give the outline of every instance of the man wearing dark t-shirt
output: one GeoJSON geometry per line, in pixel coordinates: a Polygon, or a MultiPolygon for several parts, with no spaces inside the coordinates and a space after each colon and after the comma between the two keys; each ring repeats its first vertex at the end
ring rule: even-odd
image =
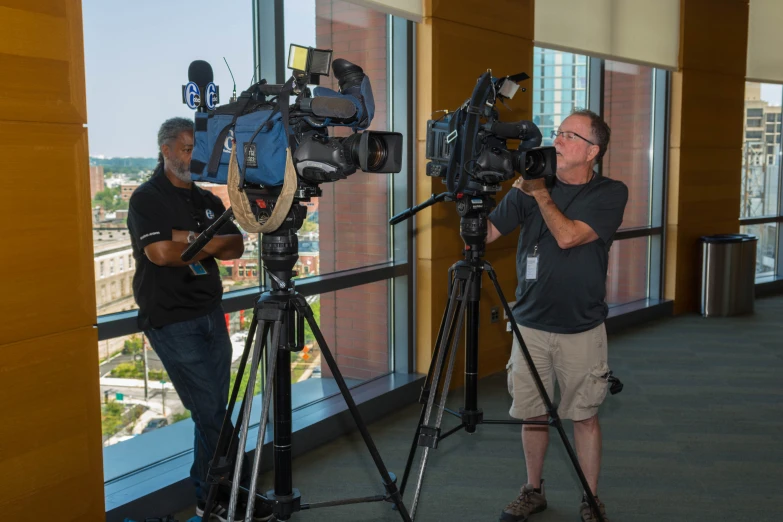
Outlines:
{"type": "MultiPolygon", "coordinates": [[[[601,453],[601,434],[597,413],[608,389],[608,363],[605,324],[608,309],[605,301],[608,255],[614,234],[621,224],[628,196],[628,189],[622,182],[597,175],[593,169],[606,152],[611,130],[600,117],[591,111],[577,111],[563,121],[555,136],[554,145],[557,152],[557,178],[550,190],[543,180],[516,180],[512,189],[489,216],[487,244],[521,226],[517,252],[517,289],[513,315],[549,396],[553,399],[555,378],[562,394],[557,411],[562,419],[573,419],[575,444],[580,464],[592,492],[596,495],[601,453]]],[[[541,475],[549,437],[548,426],[524,425],[522,435],[528,479],[517,498],[506,507],[499,519],[503,522],[522,522],[531,514],[544,510],[547,506],[541,475]]],[[[507,368],[509,391],[514,399],[510,412],[513,417],[528,420],[547,420],[546,410],[516,339],[507,368]]],[[[585,522],[596,519],[584,497],[580,506],[580,515],[585,522]]],[[[599,506],[606,521],[603,503],[599,500],[599,506]]]]}
{"type": "MultiPolygon", "coordinates": [[[[136,266],[133,282],[134,297],[139,307],[138,322],[164,366],[182,402],[191,413],[195,428],[194,459],[190,474],[196,488],[198,508],[203,510],[209,486],[205,482],[210,462],[215,452],[228,400],[232,348],[221,303],[222,284],[216,259],[228,260],[241,257],[244,250],[243,237],[235,225],[229,220],[192,260],[184,262],[179,258],[189,244],[226,211],[220,199],[191,182],[190,162],[194,141],[192,121],[184,118],[173,118],[163,123],[158,133],[159,163],[152,177],[135,190],[129,202],[128,224],[136,266]]],[[[213,514],[223,509],[219,504],[213,514]]]]}

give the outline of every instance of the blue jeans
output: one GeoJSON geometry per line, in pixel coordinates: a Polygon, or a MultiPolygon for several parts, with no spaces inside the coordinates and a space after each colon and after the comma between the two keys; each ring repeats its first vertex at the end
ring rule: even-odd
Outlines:
{"type": "Polygon", "coordinates": [[[209,465],[215,453],[228,401],[232,347],[222,307],[218,306],[213,312],[195,319],[184,321],[145,331],[150,343],[162,362],[180,399],[191,414],[195,426],[194,459],[190,474],[196,488],[197,500],[205,500],[209,491],[209,485],[206,481],[209,465]]]}

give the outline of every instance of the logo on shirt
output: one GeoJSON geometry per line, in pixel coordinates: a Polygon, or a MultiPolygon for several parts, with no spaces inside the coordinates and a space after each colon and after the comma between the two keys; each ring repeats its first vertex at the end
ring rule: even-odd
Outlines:
{"type": "Polygon", "coordinates": [[[154,231],[156,232],[151,232],[140,236],[139,240],[143,240],[147,238],[148,237],[155,235],[160,235],[160,232],[158,231],[154,231]]]}
{"type": "Polygon", "coordinates": [[[214,212],[210,209],[206,209],[205,213],[207,218],[207,219],[211,220],[215,218],[214,212]]]}

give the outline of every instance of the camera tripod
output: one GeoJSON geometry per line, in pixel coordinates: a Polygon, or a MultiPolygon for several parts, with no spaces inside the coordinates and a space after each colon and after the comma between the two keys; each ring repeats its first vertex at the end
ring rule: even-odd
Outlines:
{"type": "MultiPolygon", "coordinates": [[[[589,504],[600,522],[604,520],[578,461],[577,456],[568,439],[555,406],[549,398],[498,282],[496,274],[490,263],[483,260],[487,231],[487,220],[493,201],[488,195],[469,196],[457,197],[457,210],[460,215],[460,234],[465,243],[464,258],[449,268],[449,292],[448,303],[441,322],[431,363],[419,398],[422,408],[401,483],[400,494],[404,493],[418,446],[424,447],[417,473],[418,480],[411,505],[410,517],[414,519],[420,497],[424,474],[430,451],[436,449],[440,441],[462,429],[473,434],[479,424],[500,424],[553,426],[557,429],[583,488],[589,504]],[[507,316],[545,406],[549,419],[545,421],[507,420],[485,420],[478,404],[477,390],[478,376],[479,303],[483,272],[488,273],[507,316]],[[466,331],[464,405],[457,411],[447,408],[446,401],[463,324],[466,331]],[[444,412],[460,419],[460,424],[444,433],[440,431],[444,412]],[[435,404],[442,378],[437,408],[435,404]]],[[[453,198],[445,193],[433,197],[423,204],[392,218],[392,223],[398,222],[441,200],[453,198]]]]}
{"type": "Polygon", "coordinates": [[[204,512],[204,520],[208,520],[221,486],[231,486],[228,514],[228,521],[236,520],[240,490],[248,501],[244,521],[251,521],[254,507],[258,500],[270,506],[277,520],[288,520],[292,513],[302,510],[358,503],[392,501],[405,522],[411,521],[396,485],[396,477],[387,470],[320,330],[309,305],[303,296],[295,291],[292,279],[294,266],[298,257],[298,243],[296,232],[301,225],[306,211],[305,207],[295,204],[281,229],[262,236],[262,260],[272,282],[272,289],[261,294],[255,305],[248,336],[208,476],[210,488],[204,512]],[[381,476],[386,494],[308,504],[301,502],[301,494],[292,484],[292,419],[290,353],[302,350],[304,346],[304,325],[305,319],[312,330],[324,359],[327,363],[355,422],[381,476]],[[248,487],[240,485],[244,463],[244,450],[247,440],[257,371],[265,356],[268,363],[263,391],[261,419],[248,487]],[[271,401],[274,396],[274,488],[262,495],[257,493],[262,451],[271,401]],[[231,418],[248,358],[251,352],[250,374],[236,425],[232,427],[231,418]]]}

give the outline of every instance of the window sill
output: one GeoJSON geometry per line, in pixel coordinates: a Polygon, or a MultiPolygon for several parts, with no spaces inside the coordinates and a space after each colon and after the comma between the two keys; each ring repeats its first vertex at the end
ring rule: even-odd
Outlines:
{"type": "Polygon", "coordinates": [[[643,299],[637,301],[613,306],[609,308],[608,316],[606,322],[607,333],[612,334],[631,327],[654,320],[672,316],[673,314],[673,301],[662,299],[643,299]]]}
{"type": "MultiPolygon", "coordinates": [[[[106,449],[112,452],[112,461],[118,463],[139,460],[139,451],[148,451],[151,440],[159,451],[169,447],[168,457],[142,469],[108,481],[105,485],[106,522],[121,522],[127,518],[138,520],[179,511],[194,503],[193,487],[188,476],[192,462],[192,449],[181,451],[182,441],[192,441],[192,422],[188,419],[167,428],[144,435],[146,440],[131,440],[106,449]]],[[[342,395],[338,395],[314,402],[293,412],[293,458],[356,428],[342,395]]],[[[390,374],[365,383],[350,391],[362,415],[364,422],[368,424],[403,406],[416,402],[424,376],[415,374],[390,374]]],[[[265,437],[262,469],[271,469],[271,424],[265,437]]],[[[248,430],[248,450],[252,457],[258,432],[257,425],[248,430]]],[[[321,378],[322,386],[334,385],[333,379],[321,378]]],[[[254,405],[254,422],[260,412],[260,400],[257,409],[254,405]]],[[[107,476],[117,475],[117,470],[106,469],[107,476]]],[[[313,394],[322,392],[311,390],[313,394]]]]}
{"type": "Polygon", "coordinates": [[[756,279],[755,290],[755,298],[783,294],[783,277],[768,276],[766,277],[756,279]]]}

